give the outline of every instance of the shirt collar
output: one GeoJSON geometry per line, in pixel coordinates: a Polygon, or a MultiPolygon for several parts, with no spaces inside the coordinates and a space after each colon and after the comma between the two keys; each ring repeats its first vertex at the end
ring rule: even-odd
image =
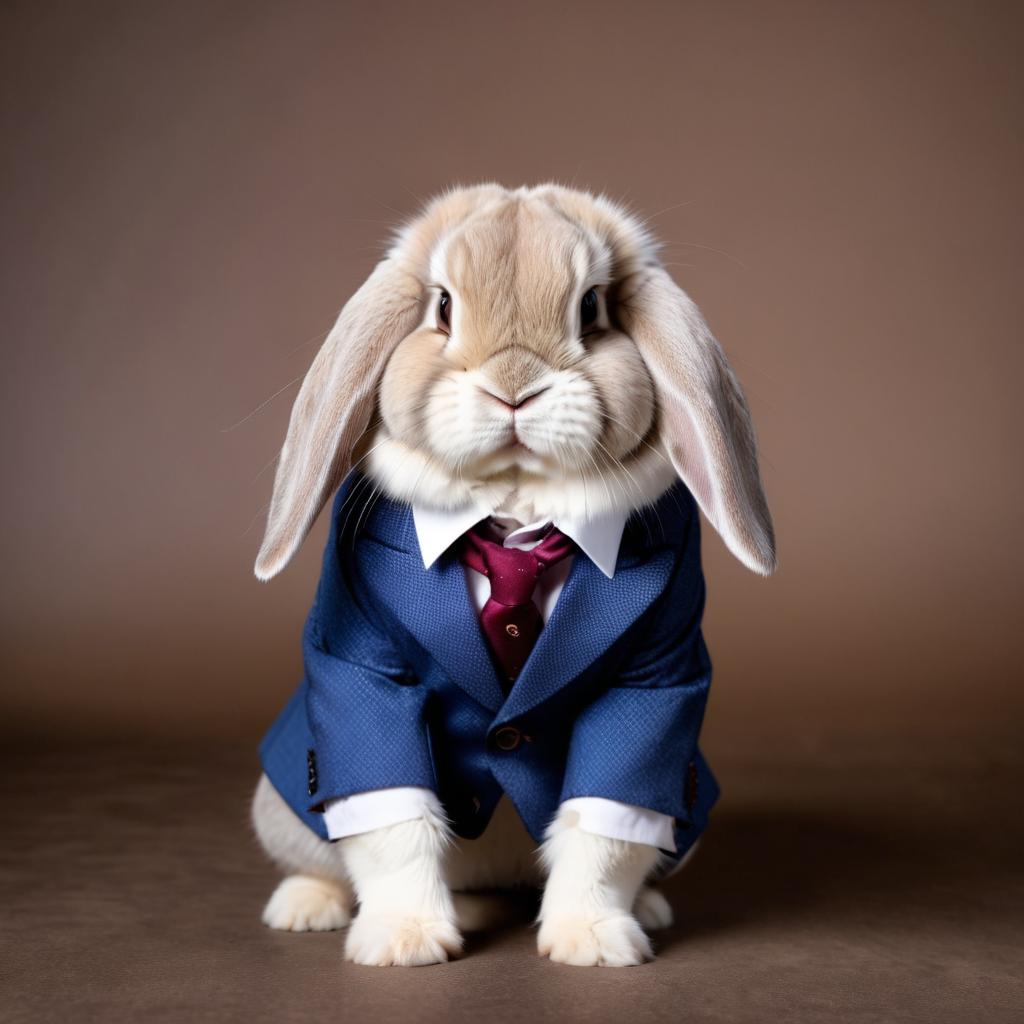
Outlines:
{"type": "MultiPolygon", "coordinates": [[[[482,519],[494,514],[493,510],[472,505],[450,510],[441,510],[413,504],[412,511],[416,533],[424,566],[429,569],[454,542],[482,519]]],[[[622,511],[586,519],[555,518],[551,521],[555,527],[572,539],[594,564],[609,578],[613,578],[623,531],[629,513],[622,511]]],[[[514,532],[526,531],[547,524],[546,520],[542,523],[530,524],[514,532]]]]}

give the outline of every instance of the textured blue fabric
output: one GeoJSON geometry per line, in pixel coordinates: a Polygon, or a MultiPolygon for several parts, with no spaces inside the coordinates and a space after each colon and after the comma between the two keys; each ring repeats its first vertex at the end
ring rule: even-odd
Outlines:
{"type": "Polygon", "coordinates": [[[700,629],[704,598],[696,505],[685,487],[677,485],[652,508],[634,514],[626,525],[614,578],[609,579],[583,555],[577,556],[553,613],[507,699],[504,695],[455,553],[450,550],[428,570],[423,567],[409,507],[383,498],[365,508],[369,489],[353,476],[339,489],[316,598],[303,637],[305,677],[260,746],[264,770],[287,802],[316,833],[327,837],[320,811],[325,800],[372,789],[423,785],[437,792],[458,835],[480,835],[504,791],[511,799],[533,837],[539,841],[563,798],[594,795],[650,808],[675,817],[678,855],[683,855],[703,830],[719,789],[696,745],[712,673],[700,629]],[[523,737],[515,750],[500,750],[494,732],[510,725],[523,737]],[[308,763],[315,759],[315,791],[309,794],[308,763]]]}

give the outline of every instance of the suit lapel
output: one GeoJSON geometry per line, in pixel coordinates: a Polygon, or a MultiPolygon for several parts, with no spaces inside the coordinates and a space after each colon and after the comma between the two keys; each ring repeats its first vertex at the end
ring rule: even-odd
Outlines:
{"type": "Polygon", "coordinates": [[[368,576],[374,580],[374,590],[381,600],[437,662],[451,679],[482,705],[496,712],[505,699],[468,593],[462,564],[449,554],[441,557],[430,569],[425,569],[418,552],[397,550],[380,542],[370,540],[364,544],[364,564],[368,576]]]}
{"type": "Polygon", "coordinates": [[[620,566],[610,580],[584,555],[577,556],[555,608],[536,645],[498,716],[500,720],[510,720],[520,716],[551,696],[578,676],[624,634],[665,589],[675,563],[676,552],[668,547],[648,553],[642,562],[620,566]]]}

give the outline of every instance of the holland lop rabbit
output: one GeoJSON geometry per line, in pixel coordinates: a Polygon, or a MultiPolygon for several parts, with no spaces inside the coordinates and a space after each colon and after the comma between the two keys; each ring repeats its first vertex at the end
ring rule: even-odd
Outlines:
{"type": "Polygon", "coordinates": [[[541,886],[538,951],[561,963],[626,966],[652,957],[647,930],[671,923],[671,909],[653,883],[693,852],[718,789],[697,745],[711,671],[699,628],[704,599],[697,506],[738,559],[760,575],[775,569],[773,528],[759,475],[753,428],[739,383],[693,302],[671,281],[644,226],[609,200],[553,185],[513,190],[489,185],[454,190],[434,200],[407,226],[341,314],[306,376],[292,412],[255,575],[266,581],[286,566],[326,502],[337,491],[320,586],[303,636],[303,682],[265,738],[252,818],[262,847],[286,874],[263,912],[268,926],[293,930],[348,929],[345,956],[362,965],[420,965],[444,961],[462,950],[461,930],[481,925],[488,907],[472,891],[521,885],[541,886]]]}

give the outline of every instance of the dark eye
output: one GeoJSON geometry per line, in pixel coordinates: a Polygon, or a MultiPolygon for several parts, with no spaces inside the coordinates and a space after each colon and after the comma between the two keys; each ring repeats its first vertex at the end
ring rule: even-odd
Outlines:
{"type": "Polygon", "coordinates": [[[580,320],[581,332],[585,332],[594,326],[597,320],[599,310],[598,297],[595,289],[591,288],[582,297],[580,309],[580,320]]]}
{"type": "Polygon", "coordinates": [[[447,291],[442,291],[439,298],[437,310],[437,318],[438,326],[445,334],[450,333],[451,325],[451,312],[452,302],[451,297],[447,291]]]}

